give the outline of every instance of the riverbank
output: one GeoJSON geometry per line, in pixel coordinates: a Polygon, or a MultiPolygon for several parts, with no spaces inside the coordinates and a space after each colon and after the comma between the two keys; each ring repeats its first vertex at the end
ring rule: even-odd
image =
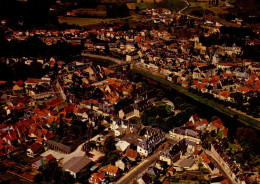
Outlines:
{"type": "Polygon", "coordinates": [[[153,79],[153,80],[168,86],[177,91],[183,94],[188,97],[189,97],[202,104],[210,107],[225,115],[235,119],[243,124],[253,128],[257,130],[260,130],[260,122],[255,119],[248,117],[244,115],[237,111],[233,111],[233,110],[218,103],[213,100],[209,100],[208,98],[203,98],[203,97],[192,93],[188,91],[188,89],[173,83],[161,77],[153,75],[147,72],[143,71],[139,69],[134,68],[133,71],[133,72],[138,73],[148,78],[153,79]]]}

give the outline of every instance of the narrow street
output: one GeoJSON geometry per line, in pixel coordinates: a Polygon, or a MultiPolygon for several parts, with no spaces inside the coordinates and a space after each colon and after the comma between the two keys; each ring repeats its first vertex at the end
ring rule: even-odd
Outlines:
{"type": "Polygon", "coordinates": [[[118,184],[125,184],[129,183],[132,179],[140,173],[142,173],[146,169],[154,162],[159,158],[161,152],[159,151],[152,155],[147,158],[134,168],[129,172],[126,174],[115,183],[118,184]]]}

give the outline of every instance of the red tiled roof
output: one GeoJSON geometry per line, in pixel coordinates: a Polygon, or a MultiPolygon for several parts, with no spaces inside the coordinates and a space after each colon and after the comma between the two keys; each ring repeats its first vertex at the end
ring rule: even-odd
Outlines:
{"type": "Polygon", "coordinates": [[[202,125],[208,125],[208,121],[206,119],[202,119],[204,120],[197,122],[197,124],[202,125]]]}
{"type": "Polygon", "coordinates": [[[55,159],[55,157],[51,154],[50,154],[45,157],[45,158],[50,161],[51,160],[55,159]]]}
{"type": "Polygon", "coordinates": [[[232,182],[228,179],[224,179],[226,180],[221,181],[221,184],[232,184],[232,182]]]}
{"type": "Polygon", "coordinates": [[[114,166],[110,164],[110,165],[107,166],[107,172],[115,174],[117,174],[118,170],[118,167],[114,166]]]}
{"type": "Polygon", "coordinates": [[[221,119],[218,119],[212,122],[213,126],[214,126],[221,129],[224,127],[222,122],[221,119]]]}
{"type": "Polygon", "coordinates": [[[15,84],[18,85],[20,87],[25,83],[21,80],[20,80],[15,84]]]}
{"type": "Polygon", "coordinates": [[[208,164],[210,163],[210,159],[207,157],[205,153],[203,153],[202,156],[203,161],[208,164]]]}
{"type": "Polygon", "coordinates": [[[223,130],[223,133],[226,138],[228,134],[228,128],[227,128],[223,130]]]}
{"type": "Polygon", "coordinates": [[[32,83],[37,84],[39,81],[39,79],[33,78],[28,78],[26,81],[26,83],[32,83]]]}
{"type": "Polygon", "coordinates": [[[128,157],[135,159],[136,159],[136,158],[138,155],[137,151],[136,151],[129,149],[128,149],[125,155],[128,157]]]}
{"type": "Polygon", "coordinates": [[[59,99],[55,99],[53,100],[48,102],[47,105],[51,107],[54,107],[62,103],[63,102],[59,99]]]}
{"type": "Polygon", "coordinates": [[[245,93],[251,90],[249,87],[245,86],[241,87],[240,88],[239,86],[238,91],[240,91],[245,93]]]}
{"type": "Polygon", "coordinates": [[[101,173],[93,173],[89,179],[89,181],[91,181],[95,183],[101,183],[102,179],[106,178],[106,176],[101,173]]]}
{"type": "Polygon", "coordinates": [[[230,92],[224,91],[223,91],[219,94],[222,96],[226,98],[228,98],[230,96],[230,92]]]}
{"type": "Polygon", "coordinates": [[[34,152],[35,152],[39,151],[42,147],[42,145],[38,143],[35,143],[33,144],[27,148],[30,149],[34,152]]]}

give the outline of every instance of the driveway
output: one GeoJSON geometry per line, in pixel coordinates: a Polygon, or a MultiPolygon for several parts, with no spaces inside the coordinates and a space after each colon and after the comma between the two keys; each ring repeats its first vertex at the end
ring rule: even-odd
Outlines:
{"type": "MultiPolygon", "coordinates": [[[[67,154],[53,150],[50,149],[40,155],[42,156],[46,156],[50,154],[51,154],[58,160],[60,160],[60,162],[62,165],[71,159],[71,158],[80,156],[84,156],[86,152],[82,151],[82,146],[89,141],[88,139],[87,141],[78,146],[75,151],[70,153],[71,154],[67,154]]],[[[90,140],[96,140],[99,135],[96,136],[91,139],[90,140]]]]}

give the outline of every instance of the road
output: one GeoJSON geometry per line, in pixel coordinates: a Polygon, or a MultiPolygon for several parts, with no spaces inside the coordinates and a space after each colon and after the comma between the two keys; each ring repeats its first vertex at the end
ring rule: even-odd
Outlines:
{"type": "Polygon", "coordinates": [[[154,154],[150,156],[146,159],[143,161],[129,172],[126,174],[115,183],[118,184],[125,184],[130,183],[131,180],[140,173],[144,172],[145,170],[146,169],[154,162],[159,158],[161,152],[159,151],[154,154]]]}

